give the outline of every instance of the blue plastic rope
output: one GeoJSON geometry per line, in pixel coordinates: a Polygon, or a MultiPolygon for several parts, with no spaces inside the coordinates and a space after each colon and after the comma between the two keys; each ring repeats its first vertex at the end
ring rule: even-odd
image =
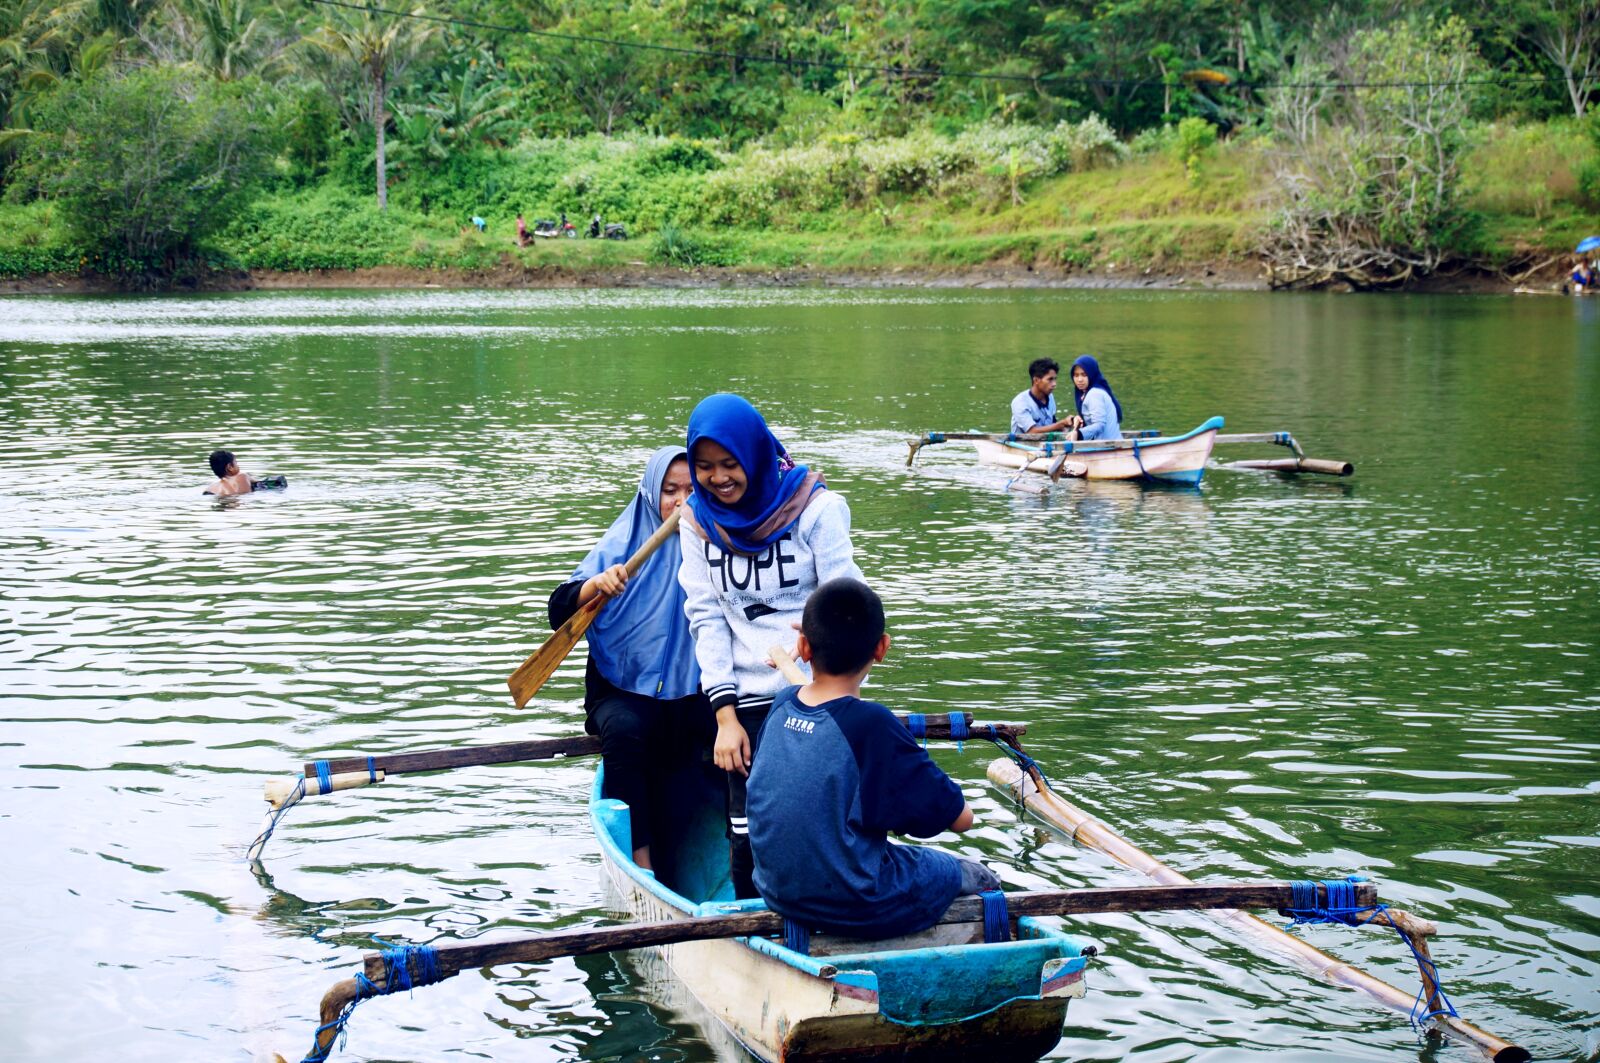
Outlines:
{"type": "Polygon", "coordinates": [[[928,432],[926,442],[932,444],[942,443],[946,441],[944,432],[928,432]]]}
{"type": "Polygon", "coordinates": [[[1136,438],[1133,442],[1132,451],[1140,470],[1141,478],[1145,480],[1152,480],[1153,479],[1147,471],[1143,462],[1139,442],[1136,438]]]}
{"type": "Polygon", "coordinates": [[[998,889],[980,892],[983,907],[984,941],[989,943],[1010,941],[1010,929],[1006,898],[1003,891],[998,889]]]}
{"type": "Polygon", "coordinates": [[[376,783],[375,757],[369,755],[367,758],[367,766],[369,774],[369,783],[376,783]]]}
{"type": "Polygon", "coordinates": [[[810,934],[809,930],[794,920],[785,917],[783,925],[782,944],[792,951],[805,955],[809,955],[810,949],[810,934]]]}
{"type": "Polygon", "coordinates": [[[260,852],[271,837],[277,826],[290,808],[305,796],[304,789],[305,780],[302,776],[296,782],[294,791],[280,806],[272,811],[267,825],[253,841],[247,852],[260,852]]]}
{"type": "Polygon", "coordinates": [[[926,715],[921,713],[907,713],[906,718],[906,725],[912,737],[925,743],[927,734],[926,727],[926,715]]]}
{"type": "Polygon", "coordinates": [[[385,983],[380,987],[360,972],[355,977],[359,987],[356,997],[345,1006],[334,1020],[317,1028],[312,1049],[300,1063],[325,1063],[335,1048],[343,1048],[348,1036],[348,1021],[356,1006],[365,999],[430,985],[443,979],[436,949],[427,945],[407,945],[391,946],[375,937],[378,944],[385,946],[382,952],[385,968],[385,983]],[[322,1033],[335,1030],[337,1036],[329,1039],[326,1049],[320,1043],[322,1033]]]}
{"type": "Polygon", "coordinates": [[[965,712],[950,712],[948,716],[951,738],[958,742],[958,751],[964,751],[964,740],[971,737],[967,722],[965,712]]]}
{"type": "Polygon", "coordinates": [[[1049,785],[1047,777],[1038,763],[1027,754],[1011,745],[999,734],[995,724],[987,725],[989,733],[985,736],[981,736],[994,743],[999,749],[1004,754],[1026,773],[1038,772],[1040,778],[1045,780],[1045,785],[1049,785]]]}
{"type": "Polygon", "coordinates": [[[332,791],[330,765],[327,760],[319,760],[314,763],[316,776],[322,795],[332,791]]]}
{"type": "Polygon", "coordinates": [[[1409,1018],[1414,1028],[1420,1033],[1429,1021],[1440,1016],[1458,1017],[1458,1012],[1445,994],[1437,968],[1431,958],[1422,955],[1409,937],[1395,924],[1385,903],[1362,907],[1356,905],[1354,886],[1367,880],[1364,876],[1352,875],[1339,880],[1299,880],[1291,883],[1291,906],[1284,910],[1293,917],[1290,925],[1329,923],[1358,927],[1381,919],[1393,928],[1411,951],[1420,969],[1426,972],[1409,1018]],[[1318,886],[1327,889],[1327,905],[1319,903],[1318,886]],[[1428,997],[1427,988],[1430,979],[1437,990],[1437,999],[1428,997]]]}

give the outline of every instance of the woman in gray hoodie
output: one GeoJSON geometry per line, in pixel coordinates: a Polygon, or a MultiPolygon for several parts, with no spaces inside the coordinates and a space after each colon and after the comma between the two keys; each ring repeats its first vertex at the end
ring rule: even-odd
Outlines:
{"type": "Polygon", "coordinates": [[[718,394],[701,401],[690,417],[686,442],[696,486],[680,523],[681,564],[679,574],[704,689],[717,715],[714,759],[729,779],[729,828],[733,882],[737,898],[755,897],[745,809],[745,783],[755,752],[755,741],[775,694],[789,684],[767,663],[770,646],[790,643],[808,597],[819,584],[841,576],[865,581],[852,556],[849,507],[838,493],[827,490],[820,473],[794,465],[758,411],[740,395],[718,394]]]}

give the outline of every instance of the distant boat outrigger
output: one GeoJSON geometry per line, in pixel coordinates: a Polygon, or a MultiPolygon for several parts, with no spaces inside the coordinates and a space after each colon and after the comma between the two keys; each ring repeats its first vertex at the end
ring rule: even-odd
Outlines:
{"type": "Polygon", "coordinates": [[[1266,444],[1286,447],[1294,453],[1293,458],[1234,461],[1220,467],[1285,472],[1306,472],[1345,477],[1354,473],[1351,462],[1309,458],[1289,432],[1219,435],[1225,420],[1214,416],[1189,432],[1167,437],[1154,430],[1133,431],[1116,440],[1072,440],[1057,432],[1034,436],[970,432],[928,432],[908,442],[908,467],[923,446],[955,440],[973,441],[980,463],[1044,474],[1055,480],[1063,476],[1099,480],[1127,480],[1194,486],[1200,483],[1215,444],[1266,444]]]}

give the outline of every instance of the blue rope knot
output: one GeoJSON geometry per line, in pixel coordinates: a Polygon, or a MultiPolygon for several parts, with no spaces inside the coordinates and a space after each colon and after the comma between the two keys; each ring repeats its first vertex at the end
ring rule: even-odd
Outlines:
{"type": "Polygon", "coordinates": [[[1001,889],[983,891],[979,894],[983,907],[983,923],[984,941],[988,943],[1005,942],[1010,940],[1010,925],[1005,894],[1001,889]]]}
{"type": "Polygon", "coordinates": [[[330,765],[328,760],[317,760],[314,765],[320,793],[325,794],[332,792],[330,765]]]}
{"type": "Polygon", "coordinates": [[[375,756],[367,756],[367,767],[369,774],[369,783],[376,784],[375,756]]]}
{"type": "Polygon", "coordinates": [[[795,920],[785,917],[783,922],[782,943],[784,947],[803,955],[809,955],[810,949],[810,931],[795,920]]]}
{"type": "Polygon", "coordinates": [[[385,947],[381,953],[385,966],[385,987],[379,992],[387,994],[435,984],[443,979],[439,964],[437,950],[429,945],[401,945],[385,947]]]}
{"type": "Polygon", "coordinates": [[[982,736],[996,745],[998,749],[1026,773],[1038,772],[1040,778],[1044,780],[1048,787],[1048,779],[1039,764],[1027,754],[1009,743],[998,731],[995,724],[987,724],[988,735],[982,736]]]}
{"type": "Polygon", "coordinates": [[[961,712],[950,712],[948,718],[951,738],[958,742],[958,751],[964,751],[964,740],[971,737],[965,713],[961,712]]]}
{"type": "Polygon", "coordinates": [[[942,443],[946,441],[944,432],[929,432],[927,435],[927,443],[934,444],[942,443]]]}
{"type": "Polygon", "coordinates": [[[365,999],[434,984],[445,977],[440,968],[437,950],[429,945],[405,945],[393,946],[374,938],[383,947],[382,956],[385,967],[384,985],[379,986],[359,971],[355,977],[358,988],[356,995],[332,1022],[319,1026],[315,1032],[313,1048],[300,1063],[325,1063],[335,1048],[343,1049],[348,1037],[348,1022],[356,1006],[365,999]],[[321,1036],[328,1031],[334,1031],[336,1036],[330,1038],[326,1047],[321,1046],[321,1036]]]}
{"type": "Polygon", "coordinates": [[[906,725],[912,737],[925,743],[927,733],[926,728],[926,715],[921,713],[908,713],[906,717],[906,725]]]}
{"type": "Polygon", "coordinates": [[[1419,952],[1412,940],[1394,921],[1386,904],[1357,906],[1355,896],[1355,884],[1367,881],[1365,876],[1351,875],[1343,879],[1321,880],[1299,880],[1291,882],[1291,905],[1283,910],[1292,917],[1291,925],[1330,923],[1358,927],[1381,919],[1393,928],[1410,950],[1424,976],[1408,1020],[1420,1032],[1430,1020],[1440,1016],[1458,1017],[1458,1012],[1445,994],[1437,968],[1432,959],[1419,952]],[[1319,903],[1318,886],[1327,890],[1327,904],[1319,903]],[[1436,999],[1428,994],[1429,980],[1437,988],[1436,999]]]}

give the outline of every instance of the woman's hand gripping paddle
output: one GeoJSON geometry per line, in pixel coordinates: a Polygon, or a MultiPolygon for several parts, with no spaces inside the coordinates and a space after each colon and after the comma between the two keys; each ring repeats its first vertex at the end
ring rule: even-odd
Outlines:
{"type": "MultiPolygon", "coordinates": [[[[507,679],[517,709],[524,707],[564,660],[594,621],[600,609],[610,600],[610,596],[600,593],[580,609],[553,633],[548,640],[523,662],[507,679]]],[[[669,539],[676,536],[681,512],[675,509],[656,531],[625,564],[628,575],[633,577],[650,556],[669,539]]]]}

